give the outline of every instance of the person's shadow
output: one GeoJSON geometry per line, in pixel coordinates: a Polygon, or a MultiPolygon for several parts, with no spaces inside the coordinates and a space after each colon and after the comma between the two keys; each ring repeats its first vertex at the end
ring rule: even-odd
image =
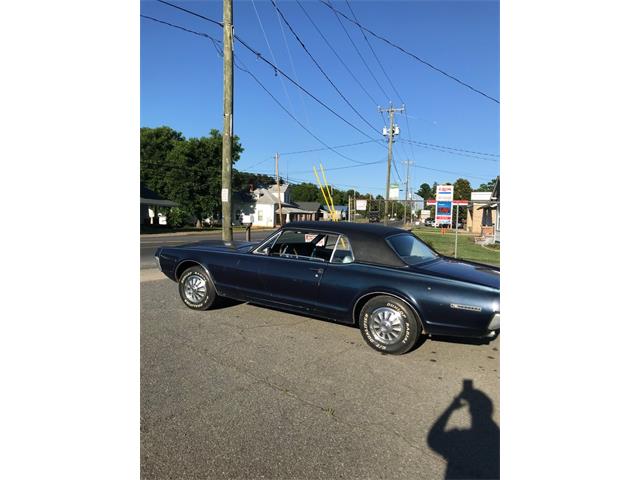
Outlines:
{"type": "Polygon", "coordinates": [[[499,426],[492,420],[493,404],[490,398],[480,390],[474,389],[471,380],[464,380],[462,391],[436,421],[427,435],[427,444],[431,449],[445,458],[448,463],[444,479],[495,479],[500,477],[499,453],[500,437],[499,426]],[[468,405],[471,416],[471,429],[453,429],[445,431],[446,424],[454,411],[465,406],[465,401],[468,405]]]}

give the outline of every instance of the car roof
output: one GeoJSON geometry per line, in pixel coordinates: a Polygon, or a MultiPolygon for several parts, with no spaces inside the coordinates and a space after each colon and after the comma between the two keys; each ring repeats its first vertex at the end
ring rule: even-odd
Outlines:
{"type": "Polygon", "coordinates": [[[344,222],[312,221],[292,222],[285,225],[282,229],[287,230],[303,229],[337,233],[345,235],[350,241],[356,262],[387,266],[402,267],[407,266],[385,240],[390,236],[409,232],[403,229],[376,224],[344,222]]]}

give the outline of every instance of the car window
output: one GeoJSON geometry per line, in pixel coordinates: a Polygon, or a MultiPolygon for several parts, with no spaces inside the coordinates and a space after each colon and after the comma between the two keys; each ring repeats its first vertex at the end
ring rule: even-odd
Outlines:
{"type": "Polygon", "coordinates": [[[285,230],[275,241],[269,249],[267,253],[271,256],[300,259],[323,262],[329,262],[335,246],[338,239],[338,235],[319,232],[290,230],[285,230]]]}
{"type": "Polygon", "coordinates": [[[437,257],[437,254],[424,243],[412,234],[404,234],[404,233],[389,237],[387,241],[392,248],[401,259],[409,265],[413,265],[431,260],[437,257]]]}
{"type": "Polygon", "coordinates": [[[354,260],[354,256],[348,238],[341,234],[337,240],[337,244],[335,250],[331,259],[331,263],[352,263],[354,260]]]}

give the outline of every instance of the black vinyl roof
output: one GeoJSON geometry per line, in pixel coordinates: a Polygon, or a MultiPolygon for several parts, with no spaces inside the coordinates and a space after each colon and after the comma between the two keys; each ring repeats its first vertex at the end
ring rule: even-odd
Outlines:
{"type": "Polygon", "coordinates": [[[321,222],[307,221],[305,222],[292,222],[285,225],[284,230],[299,229],[332,232],[345,235],[350,241],[356,262],[397,267],[402,267],[406,266],[385,240],[389,236],[408,232],[402,229],[378,224],[342,222],[321,222]]]}

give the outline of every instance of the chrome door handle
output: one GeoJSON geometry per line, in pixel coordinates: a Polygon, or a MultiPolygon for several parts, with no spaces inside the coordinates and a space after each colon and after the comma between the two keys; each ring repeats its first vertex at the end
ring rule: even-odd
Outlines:
{"type": "Polygon", "coordinates": [[[316,278],[318,278],[324,271],[324,269],[322,268],[312,268],[309,270],[316,272],[314,276],[316,278]]]}

